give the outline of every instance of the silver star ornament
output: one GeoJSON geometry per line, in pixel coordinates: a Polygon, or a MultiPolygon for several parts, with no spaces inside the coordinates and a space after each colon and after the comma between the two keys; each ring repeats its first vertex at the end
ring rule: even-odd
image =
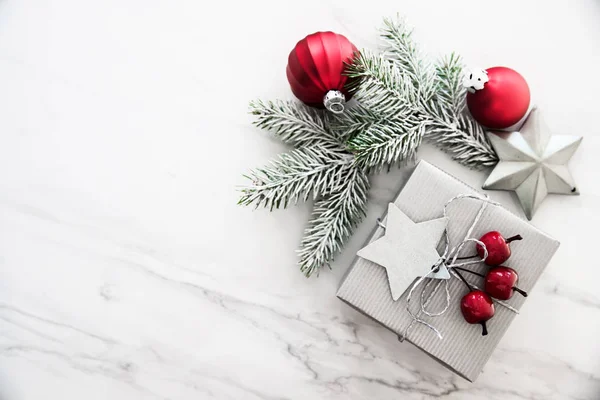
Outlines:
{"type": "Polygon", "coordinates": [[[357,255],[363,258],[380,265],[386,269],[390,286],[392,297],[396,302],[417,277],[430,273],[428,277],[436,279],[450,279],[449,272],[443,263],[436,272],[431,272],[432,268],[440,258],[436,248],[446,227],[447,219],[441,218],[419,223],[415,223],[394,204],[389,204],[384,236],[372,242],[362,249],[358,251],[357,255]]]}
{"type": "Polygon", "coordinates": [[[483,189],[502,190],[509,190],[515,192],[521,204],[526,216],[530,221],[541,203],[549,193],[572,195],[578,195],[579,192],[568,169],[567,164],[580,144],[582,137],[578,136],[559,136],[551,135],[538,110],[534,108],[519,131],[513,132],[488,132],[488,137],[499,158],[499,162],[483,185],[483,189]]]}

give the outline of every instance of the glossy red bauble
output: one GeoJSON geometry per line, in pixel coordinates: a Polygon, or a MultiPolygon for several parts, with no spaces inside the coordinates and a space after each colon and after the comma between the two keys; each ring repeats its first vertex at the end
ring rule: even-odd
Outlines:
{"type": "MultiPolygon", "coordinates": [[[[498,266],[507,260],[511,254],[511,250],[509,244],[513,241],[523,239],[519,234],[510,238],[506,239],[497,231],[492,231],[483,235],[479,240],[484,244],[488,254],[484,262],[488,265],[493,266],[498,266]]],[[[477,244],[476,249],[479,257],[483,258],[485,254],[483,247],[477,244]]]]}
{"type": "Polygon", "coordinates": [[[511,298],[516,290],[525,297],[528,294],[515,286],[518,280],[518,274],[514,269],[503,266],[499,267],[491,268],[487,273],[485,279],[485,292],[494,298],[501,300],[507,300],[511,298]]]}
{"type": "Polygon", "coordinates": [[[520,121],[527,113],[530,103],[530,91],[527,83],[523,77],[517,72],[509,68],[503,67],[494,67],[486,70],[489,81],[485,83],[483,89],[467,93],[467,105],[470,112],[474,119],[482,125],[491,129],[504,129],[510,127],[520,121]]]}
{"type": "Polygon", "coordinates": [[[494,316],[495,310],[493,302],[489,295],[482,291],[478,290],[473,290],[464,296],[461,301],[461,310],[465,320],[471,324],[482,324],[483,328],[483,335],[487,335],[487,330],[485,322],[494,316]]]}
{"type": "Polygon", "coordinates": [[[357,49],[345,36],[331,32],[317,32],[306,37],[298,42],[289,55],[287,69],[287,77],[294,95],[304,103],[313,107],[324,108],[324,97],[330,93],[340,95],[339,103],[333,104],[341,104],[341,109],[335,108],[331,111],[340,112],[343,108],[343,103],[352,96],[345,88],[349,78],[344,74],[346,64],[351,62],[357,49]]]}

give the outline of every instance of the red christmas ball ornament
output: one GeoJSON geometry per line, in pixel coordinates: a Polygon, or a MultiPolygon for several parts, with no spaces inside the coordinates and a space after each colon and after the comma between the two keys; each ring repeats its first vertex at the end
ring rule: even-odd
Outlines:
{"type": "Polygon", "coordinates": [[[516,124],[526,115],[530,104],[530,92],[527,82],[518,72],[506,67],[494,67],[486,70],[472,71],[465,78],[465,85],[468,89],[467,98],[467,106],[474,119],[482,125],[491,129],[504,129],[516,124]]]}
{"type": "Polygon", "coordinates": [[[289,55],[287,69],[287,77],[294,95],[301,101],[310,106],[320,108],[324,107],[335,113],[343,112],[346,100],[350,99],[351,95],[345,88],[349,78],[344,73],[346,64],[352,61],[357,49],[345,36],[331,32],[317,32],[306,37],[298,42],[289,55]]]}

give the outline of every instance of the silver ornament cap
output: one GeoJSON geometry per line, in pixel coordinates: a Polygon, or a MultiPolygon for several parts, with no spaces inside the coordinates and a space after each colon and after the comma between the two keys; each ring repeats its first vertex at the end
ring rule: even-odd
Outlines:
{"type": "Polygon", "coordinates": [[[345,96],[341,91],[337,90],[330,90],[324,97],[323,101],[325,108],[333,113],[338,114],[343,113],[345,109],[345,105],[346,101],[345,96]]]}

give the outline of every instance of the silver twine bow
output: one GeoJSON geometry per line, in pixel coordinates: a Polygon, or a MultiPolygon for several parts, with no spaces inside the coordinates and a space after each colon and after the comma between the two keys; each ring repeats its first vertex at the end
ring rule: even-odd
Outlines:
{"type": "MultiPolygon", "coordinates": [[[[419,285],[420,285],[443,264],[450,260],[446,267],[453,277],[459,278],[453,268],[484,262],[488,255],[485,244],[477,239],[471,237],[472,233],[488,205],[500,206],[500,204],[490,200],[488,196],[483,197],[475,195],[465,194],[461,194],[449,200],[444,206],[443,212],[445,217],[447,217],[447,210],[449,205],[454,201],[467,198],[477,200],[483,202],[476,216],[467,232],[463,241],[451,249],[450,246],[447,223],[444,233],[445,247],[443,254],[428,273],[418,279],[412,286],[409,292],[406,300],[407,304],[406,308],[412,319],[411,323],[408,325],[400,339],[401,342],[407,337],[409,330],[413,327],[415,323],[420,323],[426,326],[435,332],[441,340],[443,337],[439,330],[426,321],[420,318],[421,313],[431,317],[439,316],[445,313],[449,308],[451,297],[449,290],[449,280],[437,280],[429,279],[421,292],[420,301],[420,310],[416,314],[410,310],[410,304],[413,293],[419,285]],[[484,257],[481,259],[461,262],[457,262],[460,253],[464,246],[469,243],[475,243],[482,247],[484,252],[484,257]],[[439,312],[430,312],[426,308],[442,285],[443,283],[446,295],[445,306],[439,312]],[[430,286],[435,282],[435,285],[431,293],[426,297],[425,294],[430,286]]],[[[503,302],[496,300],[497,303],[513,312],[518,314],[518,310],[503,302]]],[[[471,284],[472,287],[479,290],[477,286],[471,284]]]]}

